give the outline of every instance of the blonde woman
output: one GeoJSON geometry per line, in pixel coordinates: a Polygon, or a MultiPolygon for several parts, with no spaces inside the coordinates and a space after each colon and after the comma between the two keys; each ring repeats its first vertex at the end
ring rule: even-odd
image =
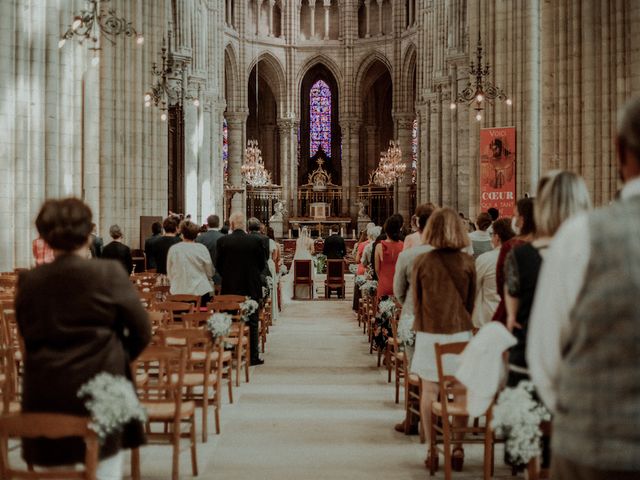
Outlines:
{"type": "MultiPolygon", "coordinates": [[[[423,390],[420,408],[424,431],[429,436],[431,417],[431,405],[438,397],[438,379],[435,357],[435,343],[443,344],[466,341],[471,338],[473,327],[471,317],[475,297],[476,275],[473,257],[462,250],[469,246],[470,241],[464,225],[455,211],[449,208],[437,209],[430,217],[422,237],[423,243],[429,245],[434,249],[416,259],[411,283],[413,287],[416,340],[411,370],[420,376],[423,390]]],[[[455,470],[461,470],[463,461],[463,449],[458,447],[453,450],[452,465],[455,470]]],[[[445,358],[444,365],[445,373],[454,374],[456,366],[454,362],[449,361],[445,358]]],[[[466,424],[466,418],[456,417],[456,422],[466,424]]],[[[427,466],[438,460],[427,458],[427,466]]]]}

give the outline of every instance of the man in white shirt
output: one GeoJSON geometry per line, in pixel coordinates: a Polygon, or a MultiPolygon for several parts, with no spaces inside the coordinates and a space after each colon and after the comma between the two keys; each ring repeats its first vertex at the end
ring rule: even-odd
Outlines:
{"type": "Polygon", "coordinates": [[[554,238],[540,274],[529,325],[527,358],[531,376],[539,395],[554,415],[552,442],[553,453],[551,478],[555,480],[603,480],[607,479],[626,480],[640,478],[640,301],[640,135],[640,98],[626,105],[619,125],[617,146],[620,174],[625,183],[620,200],[603,209],[568,220],[554,238]]]}
{"type": "Polygon", "coordinates": [[[497,291],[496,276],[497,263],[501,245],[505,242],[514,237],[515,233],[511,226],[511,219],[506,217],[498,220],[492,223],[491,242],[494,250],[484,253],[477,257],[476,262],[476,296],[472,318],[473,325],[478,328],[491,321],[494,314],[500,302],[500,298],[497,291]]]}

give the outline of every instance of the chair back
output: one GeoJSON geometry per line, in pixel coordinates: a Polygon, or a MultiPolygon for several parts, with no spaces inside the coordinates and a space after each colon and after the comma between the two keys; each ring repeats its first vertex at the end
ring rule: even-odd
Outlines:
{"type": "Polygon", "coordinates": [[[17,393],[18,383],[15,358],[14,349],[9,345],[0,345],[0,392],[2,403],[2,413],[4,414],[9,413],[11,402],[17,401],[17,393]]]}
{"type": "Polygon", "coordinates": [[[304,283],[312,279],[312,260],[294,260],[294,283],[304,283]]]}
{"type": "Polygon", "coordinates": [[[187,313],[182,315],[182,322],[186,328],[200,328],[206,326],[207,320],[211,317],[211,313],[208,311],[206,312],[201,312],[187,313]]]}
{"type": "Polygon", "coordinates": [[[241,303],[245,301],[246,300],[246,296],[242,295],[226,294],[224,295],[217,295],[214,297],[214,301],[223,302],[236,302],[241,303]]]}
{"type": "Polygon", "coordinates": [[[179,344],[185,346],[186,351],[185,368],[185,372],[203,371],[209,373],[212,371],[212,358],[213,344],[210,333],[200,328],[171,328],[169,329],[160,329],[159,334],[162,339],[165,346],[169,346],[179,344]]]}
{"type": "Polygon", "coordinates": [[[0,478],[7,480],[15,478],[28,479],[39,479],[43,478],[56,479],[68,479],[75,478],[91,480],[95,480],[98,461],[98,439],[96,433],[89,428],[90,418],[63,414],[41,413],[24,413],[0,416],[0,478]],[[82,437],[86,445],[84,465],[84,470],[57,470],[53,472],[42,472],[18,470],[12,468],[9,463],[8,442],[9,438],[36,438],[38,437],[57,439],[67,437],[82,437]]]}
{"type": "Polygon", "coordinates": [[[460,355],[469,343],[467,342],[456,342],[454,343],[443,344],[435,343],[436,364],[438,375],[438,381],[443,412],[443,416],[447,415],[448,406],[453,405],[461,405],[466,408],[466,389],[463,384],[459,382],[455,376],[444,374],[443,357],[446,355],[460,355]]]}
{"type": "Polygon", "coordinates": [[[196,311],[200,308],[201,304],[201,296],[196,295],[184,294],[169,294],[166,299],[167,302],[180,302],[189,303],[193,305],[196,311]]]}
{"type": "Polygon", "coordinates": [[[153,306],[154,310],[158,311],[167,312],[169,315],[169,322],[171,323],[182,322],[182,314],[187,313],[192,313],[194,310],[194,305],[190,303],[180,302],[165,301],[157,303],[153,306]]]}
{"type": "Polygon", "coordinates": [[[208,310],[215,313],[230,313],[234,316],[237,316],[239,318],[240,311],[241,309],[240,302],[236,301],[222,301],[214,300],[207,305],[208,310]]]}
{"type": "MultiPolygon", "coordinates": [[[[181,347],[170,347],[159,345],[152,345],[147,347],[133,363],[133,371],[136,377],[145,378],[145,382],[137,385],[138,396],[143,403],[165,403],[169,401],[175,402],[176,412],[179,412],[182,401],[182,394],[186,364],[186,349],[181,347]]],[[[176,419],[179,427],[179,418],[176,419]]]]}

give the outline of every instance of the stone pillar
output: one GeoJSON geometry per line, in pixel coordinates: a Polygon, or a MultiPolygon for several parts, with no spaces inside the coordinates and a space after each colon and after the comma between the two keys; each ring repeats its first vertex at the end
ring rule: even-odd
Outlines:
{"type": "Polygon", "coordinates": [[[273,12],[275,4],[275,0],[269,0],[269,27],[268,36],[273,36],[273,12]]]}
{"type": "Polygon", "coordinates": [[[364,0],[365,12],[365,19],[366,27],[365,38],[370,38],[370,0],[364,0]]]}
{"type": "Polygon", "coordinates": [[[342,215],[349,216],[353,219],[356,219],[358,209],[356,204],[357,200],[357,190],[359,183],[359,136],[361,124],[356,117],[348,117],[342,119],[340,123],[343,139],[346,140],[343,145],[342,157],[343,161],[342,176],[343,194],[342,215]]]}
{"type": "Polygon", "coordinates": [[[287,216],[296,216],[298,204],[297,197],[298,178],[297,151],[297,128],[298,124],[294,118],[283,118],[278,120],[278,127],[281,141],[280,160],[281,184],[283,189],[282,200],[288,212],[287,216]]]}
{"type": "Polygon", "coordinates": [[[383,34],[383,0],[377,0],[378,10],[378,35],[382,36],[383,34]]]}
{"type": "Polygon", "coordinates": [[[311,0],[314,2],[314,5],[309,4],[310,12],[310,37],[311,39],[315,37],[315,0],[311,0]]]}
{"type": "MultiPolygon", "coordinates": [[[[228,133],[228,162],[229,184],[235,187],[239,187],[243,185],[240,168],[243,162],[245,142],[246,122],[248,115],[248,111],[238,111],[236,112],[227,112],[226,114],[228,133]]],[[[245,212],[244,198],[237,195],[233,197],[231,212],[239,211],[245,212]]]]}
{"type": "Polygon", "coordinates": [[[410,212],[409,187],[411,183],[411,162],[412,158],[411,145],[414,114],[409,112],[398,113],[393,115],[395,125],[396,137],[402,152],[402,159],[406,167],[404,176],[397,181],[398,191],[396,196],[398,204],[394,206],[394,211],[402,215],[406,223],[410,221],[411,216],[414,212],[410,212]]]}
{"type": "Polygon", "coordinates": [[[365,126],[366,136],[366,155],[365,164],[367,169],[366,173],[367,177],[371,171],[376,168],[379,162],[379,158],[380,152],[378,151],[379,147],[377,136],[377,128],[374,124],[365,126]]]}
{"type": "Polygon", "coordinates": [[[329,39],[329,34],[330,12],[330,1],[328,4],[326,0],[325,0],[324,7],[324,38],[325,40],[329,39]]]}
{"type": "Polygon", "coordinates": [[[414,0],[409,0],[409,4],[408,25],[409,28],[412,27],[415,22],[415,9],[414,0]]]}
{"type": "Polygon", "coordinates": [[[262,4],[263,0],[256,0],[256,36],[260,35],[259,34],[260,23],[261,9],[262,4]]]}

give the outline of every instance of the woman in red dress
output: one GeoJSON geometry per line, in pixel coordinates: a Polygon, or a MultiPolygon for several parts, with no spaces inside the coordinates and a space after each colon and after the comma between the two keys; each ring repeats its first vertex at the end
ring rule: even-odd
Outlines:
{"type": "Polygon", "coordinates": [[[403,242],[401,239],[401,231],[403,223],[402,215],[394,214],[386,220],[384,227],[387,239],[379,242],[375,249],[375,270],[378,276],[378,284],[376,296],[378,300],[384,296],[389,296],[393,295],[393,281],[396,263],[399,255],[403,249],[403,242]]]}

